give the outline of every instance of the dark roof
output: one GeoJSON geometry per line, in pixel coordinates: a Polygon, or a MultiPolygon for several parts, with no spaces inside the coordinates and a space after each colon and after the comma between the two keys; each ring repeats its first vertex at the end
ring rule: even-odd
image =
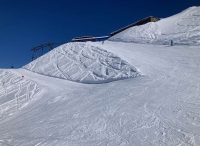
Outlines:
{"type": "Polygon", "coordinates": [[[86,36],[82,37],[76,37],[72,39],[73,42],[78,41],[96,41],[104,39],[107,39],[111,36],[105,36],[97,37],[89,36],[86,36]]]}
{"type": "Polygon", "coordinates": [[[150,22],[156,22],[160,20],[160,18],[152,17],[154,16],[151,16],[147,17],[136,22],[127,26],[120,29],[111,33],[110,35],[113,36],[131,27],[136,26],[142,25],[147,23],[150,22]]]}
{"type": "Polygon", "coordinates": [[[76,37],[72,39],[80,39],[89,38],[93,38],[93,36],[83,36],[79,37],[76,37]]]}

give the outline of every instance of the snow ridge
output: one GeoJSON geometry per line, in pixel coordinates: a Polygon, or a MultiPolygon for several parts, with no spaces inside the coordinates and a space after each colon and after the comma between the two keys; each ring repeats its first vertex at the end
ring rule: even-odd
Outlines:
{"type": "Polygon", "coordinates": [[[170,40],[174,40],[175,45],[176,44],[185,45],[199,45],[200,43],[200,7],[191,7],[187,9],[178,14],[175,15],[161,20],[157,22],[151,22],[144,25],[132,27],[110,38],[109,40],[114,41],[132,42],[143,43],[165,44],[169,44],[170,40]]]}
{"type": "MultiPolygon", "coordinates": [[[[176,146],[200,146],[200,52],[199,46],[187,45],[176,45],[172,46],[164,45],[146,44],[106,41],[102,44],[101,42],[71,43],[65,44],[55,49],[27,65],[22,69],[0,70],[0,145],[31,146],[96,146],[176,146]],[[103,83],[124,78],[129,78],[129,79],[103,84],[80,84],[83,83],[103,83]],[[135,77],[140,75],[136,68],[144,75],[140,77],[135,77]],[[31,99],[38,99],[33,101],[30,103],[31,99]]],[[[143,26],[135,28],[131,28],[129,32],[122,32],[126,35],[120,41],[141,41],[145,40],[151,43],[163,43],[172,36],[177,39],[175,43],[182,43],[185,38],[185,44],[191,43],[192,33],[188,34],[188,27],[192,24],[190,19],[197,18],[199,14],[197,7],[193,7],[157,23],[150,23],[143,26]],[[149,27],[149,33],[154,33],[152,35],[145,34],[145,26],[149,27]],[[131,31],[140,39],[136,40],[132,35],[131,31]],[[189,36],[184,38],[182,34],[187,34],[189,36]]],[[[191,26],[191,32],[199,33],[195,27],[191,26]]],[[[194,25],[199,25],[195,19],[194,25]]]]}
{"type": "Polygon", "coordinates": [[[90,84],[91,83],[102,83],[114,81],[121,79],[132,78],[140,75],[135,68],[128,63],[117,56],[107,51],[100,48],[101,47],[96,47],[89,45],[85,43],[67,43],[53,50],[49,53],[43,56],[23,67],[24,68],[43,75],[59,78],[66,79],[72,81],[90,84]]]}
{"type": "Polygon", "coordinates": [[[156,23],[152,22],[151,22],[149,23],[148,23],[144,25],[132,27],[116,35],[109,39],[109,40],[116,41],[120,41],[133,42],[144,41],[144,42],[148,41],[152,41],[152,40],[157,38],[157,36],[161,34],[161,31],[156,23]]]}

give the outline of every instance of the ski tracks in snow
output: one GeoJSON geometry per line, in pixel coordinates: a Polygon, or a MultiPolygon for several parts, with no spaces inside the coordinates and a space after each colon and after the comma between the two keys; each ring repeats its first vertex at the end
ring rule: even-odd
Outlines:
{"type": "MultiPolygon", "coordinates": [[[[38,75],[35,80],[45,86],[49,90],[44,95],[45,98],[39,100],[30,106],[27,106],[26,110],[21,110],[15,120],[4,123],[0,127],[5,133],[1,139],[0,143],[7,144],[20,145],[85,145],[89,146],[104,145],[110,146],[123,145],[129,146],[134,145],[176,145],[187,146],[185,145],[197,146],[200,142],[200,107],[200,95],[199,91],[200,75],[199,77],[200,65],[199,48],[192,47],[190,48],[181,46],[171,47],[166,49],[165,46],[153,46],[147,45],[148,49],[143,50],[135,44],[128,46],[127,43],[120,53],[120,48],[114,48],[116,52],[122,55],[125,53],[128,61],[135,57],[141,66],[146,65],[152,70],[151,75],[142,76],[108,83],[91,85],[74,83],[69,81],[45,77],[38,75]],[[130,52],[125,49],[130,48],[134,53],[130,55],[130,52]],[[146,60],[142,59],[138,52],[139,50],[146,60]]],[[[84,49],[79,46],[68,51],[64,48],[59,51],[58,59],[64,60],[67,53],[77,52],[77,57],[70,56],[71,61],[81,59],[82,55],[88,58],[97,57],[93,53],[84,54],[84,49]]],[[[27,82],[23,81],[18,78],[7,82],[20,83],[21,80],[21,85],[17,84],[15,94],[16,98],[24,95],[24,99],[30,97],[26,93],[31,91],[32,87],[27,82]],[[23,90],[24,86],[28,87],[23,90]]],[[[66,67],[63,62],[63,66],[58,64],[58,68],[63,72],[66,67]]],[[[36,74],[29,73],[30,77],[36,76],[36,74]]],[[[106,63],[100,59],[97,59],[102,64],[106,63]]],[[[85,62],[80,61],[78,66],[85,62]]],[[[10,93],[3,91],[2,87],[2,93],[10,93]]],[[[117,65],[123,64],[123,61],[117,65]]],[[[109,66],[109,62],[105,65],[109,66]]]]}
{"type": "Polygon", "coordinates": [[[128,63],[117,56],[109,52],[98,47],[91,46],[87,44],[83,43],[67,43],[48,53],[29,64],[23,67],[24,68],[43,75],[70,80],[71,81],[84,83],[88,84],[92,83],[96,83],[96,84],[114,81],[124,79],[136,77],[140,75],[135,68],[128,63]]]}
{"type": "Polygon", "coordinates": [[[26,79],[24,79],[24,77],[17,75],[10,70],[0,70],[0,74],[1,78],[0,79],[0,83],[2,83],[0,86],[0,119],[4,119],[9,116],[13,114],[18,110],[22,108],[27,104],[33,99],[36,98],[41,91],[42,90],[38,88],[38,85],[33,82],[26,79]]]}

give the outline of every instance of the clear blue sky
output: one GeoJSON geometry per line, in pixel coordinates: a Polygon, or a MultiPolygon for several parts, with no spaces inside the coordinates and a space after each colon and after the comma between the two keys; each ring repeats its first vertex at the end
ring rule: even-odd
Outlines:
{"type": "Polygon", "coordinates": [[[30,49],[41,44],[48,42],[66,42],[72,39],[73,37],[89,35],[96,36],[109,35],[111,32],[150,15],[163,18],[176,14],[191,6],[200,6],[200,0],[128,0],[1,0],[0,3],[0,68],[9,68],[12,64],[16,68],[21,67],[31,61],[31,53],[30,49]]]}

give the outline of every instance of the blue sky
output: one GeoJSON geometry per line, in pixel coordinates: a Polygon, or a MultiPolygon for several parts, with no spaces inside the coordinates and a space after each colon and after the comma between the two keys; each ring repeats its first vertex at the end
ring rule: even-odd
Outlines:
{"type": "Polygon", "coordinates": [[[149,0],[138,1],[132,0],[75,0],[25,0],[1,0],[0,3],[0,68],[10,68],[12,64],[16,69],[30,62],[32,53],[30,50],[34,47],[47,42],[51,42],[55,43],[66,42],[70,40],[74,37],[90,35],[95,36],[101,36],[108,35],[112,32],[118,29],[141,19],[150,15],[152,15],[160,18],[164,18],[178,13],[191,6],[200,6],[200,0],[149,0]]]}

